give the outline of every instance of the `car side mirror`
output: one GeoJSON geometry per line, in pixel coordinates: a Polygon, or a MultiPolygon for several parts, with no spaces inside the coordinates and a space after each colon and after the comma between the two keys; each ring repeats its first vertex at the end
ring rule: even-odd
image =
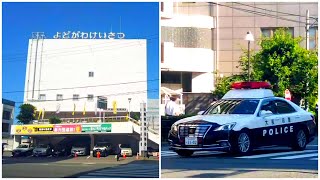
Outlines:
{"type": "Polygon", "coordinates": [[[205,111],[200,111],[196,114],[198,115],[202,115],[204,112],[205,111]]]}
{"type": "Polygon", "coordinates": [[[272,115],[274,114],[270,111],[268,110],[262,110],[259,112],[259,116],[264,117],[266,117],[272,115]]]}

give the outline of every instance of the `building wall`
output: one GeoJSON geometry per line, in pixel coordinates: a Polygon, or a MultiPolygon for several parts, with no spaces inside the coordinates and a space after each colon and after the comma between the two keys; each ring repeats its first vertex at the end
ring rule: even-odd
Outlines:
{"type": "Polygon", "coordinates": [[[5,150],[12,150],[13,144],[13,138],[10,134],[11,130],[11,127],[13,123],[14,115],[15,102],[9,100],[3,99],[2,100],[1,108],[2,112],[1,116],[2,120],[2,143],[6,143],[9,144],[5,146],[5,150]]]}
{"type": "MultiPolygon", "coordinates": [[[[215,53],[214,53],[212,41],[213,37],[213,29],[215,26],[215,20],[213,17],[211,5],[207,3],[169,2],[162,2],[161,23],[161,36],[162,48],[161,52],[162,56],[161,61],[161,67],[162,71],[181,72],[179,73],[187,72],[192,73],[192,77],[197,79],[190,79],[189,82],[180,82],[180,87],[184,87],[183,83],[192,84],[191,92],[210,92],[213,88],[213,83],[214,59],[215,53]],[[202,84],[201,87],[197,85],[202,84]]],[[[170,84],[164,82],[160,85],[170,88],[170,84]]],[[[181,91],[187,92],[186,88],[181,91]]]]}
{"type": "MultiPolygon", "coordinates": [[[[306,11],[308,8],[310,12],[310,16],[318,17],[318,3],[314,2],[271,2],[249,2],[251,3],[239,2],[242,4],[236,3],[219,3],[226,6],[213,7],[217,18],[218,16],[217,26],[214,37],[217,37],[214,48],[218,50],[217,66],[219,73],[228,76],[234,74],[238,74],[241,70],[238,61],[242,53],[242,49],[247,50],[247,41],[244,40],[246,34],[249,30],[254,36],[255,42],[251,44],[251,49],[259,50],[259,46],[258,44],[262,33],[261,28],[291,27],[293,28],[294,37],[302,36],[301,37],[305,38],[305,21],[306,11]],[[244,12],[243,10],[262,12],[262,14],[256,14],[248,12],[244,12]],[[300,21],[301,23],[297,22],[287,21],[281,18],[289,19],[295,21],[300,21]],[[280,18],[268,17],[266,13],[280,18]],[[288,14],[294,14],[300,15],[302,17],[290,15],[288,14]],[[280,12],[289,13],[287,14],[280,13],[280,12]]],[[[305,41],[301,41],[301,46],[305,47],[305,41]]],[[[311,23],[314,22],[311,18],[311,23]]]]}
{"type": "Polygon", "coordinates": [[[85,106],[86,111],[95,111],[97,102],[97,96],[103,96],[108,98],[108,108],[113,108],[113,101],[117,101],[117,108],[129,108],[129,104],[128,97],[132,98],[130,105],[130,111],[139,111],[139,104],[143,101],[147,101],[147,61],[146,40],[138,39],[125,40],[123,39],[112,40],[98,39],[47,39],[41,40],[29,39],[29,49],[26,75],[24,101],[33,104],[39,109],[45,108],[45,111],[55,111],[59,108],[61,112],[66,111],[73,111],[75,103],[77,112],[82,112],[85,106]],[[40,94],[45,94],[46,101],[39,101],[40,94]],[[57,94],[63,94],[63,101],[57,101],[57,94]],[[81,99],[74,101],[73,99],[73,94],[78,94],[81,99]],[[94,95],[94,99],[90,101],[86,97],[90,94],[94,95]],[[94,76],[89,78],[89,72],[93,72],[94,76]],[[86,87],[84,88],[74,88],[76,87],[86,87]]]}

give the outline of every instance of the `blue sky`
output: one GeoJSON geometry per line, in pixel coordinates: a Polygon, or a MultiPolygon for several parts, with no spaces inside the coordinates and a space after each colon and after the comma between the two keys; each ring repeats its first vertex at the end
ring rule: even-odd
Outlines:
{"type": "MultiPolygon", "coordinates": [[[[50,38],[57,32],[69,31],[96,32],[110,32],[112,26],[112,32],[119,32],[120,28],[120,16],[121,18],[121,29],[125,34],[127,39],[147,39],[147,68],[148,80],[159,79],[159,17],[158,2],[153,3],[149,2],[139,3],[135,2],[129,3],[120,2],[116,3],[107,2],[89,3],[64,3],[60,2],[52,3],[11,3],[2,3],[2,93],[2,97],[17,102],[23,102],[23,92],[15,93],[3,93],[10,91],[24,91],[28,45],[28,41],[33,32],[45,32],[46,36],[50,38]]],[[[159,89],[159,81],[148,81],[148,90],[159,89]]],[[[159,93],[156,91],[148,92],[148,98],[153,99],[159,98],[159,93]]],[[[15,117],[16,117],[20,103],[16,104],[15,117]]]]}

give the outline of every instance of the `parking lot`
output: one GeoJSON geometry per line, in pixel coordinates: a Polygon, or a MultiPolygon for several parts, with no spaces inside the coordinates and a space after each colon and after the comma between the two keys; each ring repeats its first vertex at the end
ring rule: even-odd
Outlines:
{"type": "MultiPolygon", "coordinates": [[[[3,166],[2,167],[2,177],[5,178],[47,178],[76,177],[87,174],[91,172],[105,170],[113,170],[126,169],[127,166],[139,168],[143,168],[148,171],[150,164],[154,165],[150,171],[150,175],[153,171],[157,172],[159,168],[153,167],[160,162],[157,157],[150,157],[149,159],[143,160],[140,157],[137,161],[136,156],[130,157],[122,158],[117,162],[114,155],[99,158],[87,156],[82,156],[74,157],[70,156],[64,157],[55,157],[51,156],[39,157],[28,156],[22,157],[11,157],[11,152],[5,152],[2,159],[3,166]]],[[[147,177],[152,177],[148,175],[147,177]]]]}

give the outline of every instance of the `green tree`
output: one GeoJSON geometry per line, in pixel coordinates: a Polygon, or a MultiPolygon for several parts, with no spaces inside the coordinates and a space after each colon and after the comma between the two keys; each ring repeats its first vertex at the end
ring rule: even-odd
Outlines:
{"type": "Polygon", "coordinates": [[[35,112],[36,108],[33,105],[29,104],[23,104],[19,106],[20,110],[20,111],[17,117],[18,121],[18,123],[27,124],[28,124],[34,120],[35,118],[35,112]]]}
{"type": "Polygon", "coordinates": [[[60,124],[62,122],[60,118],[56,116],[52,116],[54,117],[50,117],[49,120],[50,124],[60,124]]]}
{"type": "Polygon", "coordinates": [[[218,79],[218,82],[216,86],[216,90],[212,92],[215,97],[219,99],[220,99],[231,89],[231,85],[233,82],[240,81],[244,81],[248,78],[246,76],[241,74],[242,75],[235,75],[227,77],[223,77],[218,79]]]}
{"type": "Polygon", "coordinates": [[[309,51],[300,46],[302,39],[301,37],[295,38],[284,29],[277,29],[272,37],[263,37],[259,43],[261,47],[261,49],[255,56],[252,62],[253,74],[254,78],[263,81],[269,81],[274,87],[274,95],[283,97],[285,89],[289,89],[293,97],[293,102],[299,104],[301,99],[305,99],[309,105],[314,106],[317,98],[318,80],[318,66],[317,61],[318,59],[316,51],[309,51]]]}

